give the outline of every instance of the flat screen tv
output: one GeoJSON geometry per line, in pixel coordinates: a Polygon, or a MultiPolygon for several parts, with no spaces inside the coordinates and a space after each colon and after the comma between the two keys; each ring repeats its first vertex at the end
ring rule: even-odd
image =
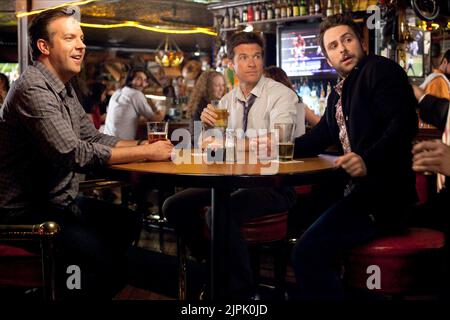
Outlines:
{"type": "Polygon", "coordinates": [[[319,24],[308,24],[300,26],[279,27],[277,31],[278,48],[277,61],[278,66],[282,68],[290,77],[315,76],[321,77],[328,76],[335,76],[336,72],[327,62],[321,50],[318,39],[319,31],[319,24]]]}
{"type": "Polygon", "coordinates": [[[412,29],[411,27],[410,31],[411,37],[411,42],[407,43],[406,54],[406,59],[405,70],[408,76],[413,77],[423,77],[424,75],[424,31],[417,29],[412,29]]]}

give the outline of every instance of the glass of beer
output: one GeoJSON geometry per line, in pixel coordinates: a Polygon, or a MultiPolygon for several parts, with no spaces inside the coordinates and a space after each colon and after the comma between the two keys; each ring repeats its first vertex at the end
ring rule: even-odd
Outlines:
{"type": "Polygon", "coordinates": [[[280,163],[281,162],[291,161],[293,159],[294,147],[294,143],[295,123],[275,123],[274,127],[276,134],[278,150],[278,155],[280,163]]]}
{"type": "Polygon", "coordinates": [[[220,101],[218,100],[213,100],[212,99],[211,104],[215,109],[215,111],[217,114],[216,126],[225,130],[227,128],[228,124],[228,117],[229,115],[226,106],[222,105],[220,105],[220,101]]]}
{"type": "Polygon", "coordinates": [[[167,140],[168,138],[168,122],[147,122],[147,128],[148,138],[149,144],[162,140],[167,140]]]}

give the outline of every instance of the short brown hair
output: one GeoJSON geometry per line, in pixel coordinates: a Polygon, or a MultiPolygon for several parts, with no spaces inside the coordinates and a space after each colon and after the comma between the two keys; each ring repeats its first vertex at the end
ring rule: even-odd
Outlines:
{"type": "Polygon", "coordinates": [[[263,40],[257,33],[253,32],[240,32],[233,34],[227,46],[228,46],[228,50],[227,51],[228,56],[232,61],[234,58],[234,48],[242,44],[256,44],[260,46],[262,50],[262,54],[264,55],[264,42],[263,40]]]}
{"type": "Polygon", "coordinates": [[[49,34],[48,27],[51,22],[56,19],[62,17],[69,17],[75,15],[76,11],[73,7],[67,7],[65,8],[60,8],[44,11],[33,18],[29,27],[28,32],[30,40],[29,45],[31,53],[32,59],[34,61],[40,56],[41,52],[37,46],[37,40],[42,39],[51,42],[52,35],[49,34]]]}
{"type": "Polygon", "coordinates": [[[328,17],[321,22],[319,29],[320,29],[319,36],[319,40],[320,46],[325,57],[328,57],[324,43],[324,36],[325,32],[329,29],[337,26],[344,25],[349,26],[353,31],[361,43],[362,41],[362,33],[358,25],[352,19],[351,15],[347,14],[337,14],[328,17]]]}

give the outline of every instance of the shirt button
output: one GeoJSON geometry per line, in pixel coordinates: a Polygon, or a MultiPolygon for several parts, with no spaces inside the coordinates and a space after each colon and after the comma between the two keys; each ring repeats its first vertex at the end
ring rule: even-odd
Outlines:
{"type": "Polygon", "coordinates": [[[346,119],[347,122],[348,120],[348,116],[347,115],[345,119],[346,119]]]}

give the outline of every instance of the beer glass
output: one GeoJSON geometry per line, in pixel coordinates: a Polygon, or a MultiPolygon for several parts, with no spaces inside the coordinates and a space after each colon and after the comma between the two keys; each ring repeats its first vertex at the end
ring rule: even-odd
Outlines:
{"type": "Polygon", "coordinates": [[[295,123],[276,123],[274,126],[276,133],[275,137],[277,138],[278,156],[280,162],[291,161],[293,158],[294,147],[294,143],[295,123]]]}
{"type": "Polygon", "coordinates": [[[215,111],[218,117],[217,116],[216,123],[216,127],[218,127],[224,130],[227,128],[228,124],[228,117],[229,115],[226,106],[220,105],[219,100],[213,100],[212,99],[211,104],[215,109],[215,111]]]}
{"type": "Polygon", "coordinates": [[[150,144],[161,140],[167,140],[168,138],[168,122],[147,122],[147,126],[148,140],[150,144]]]}

